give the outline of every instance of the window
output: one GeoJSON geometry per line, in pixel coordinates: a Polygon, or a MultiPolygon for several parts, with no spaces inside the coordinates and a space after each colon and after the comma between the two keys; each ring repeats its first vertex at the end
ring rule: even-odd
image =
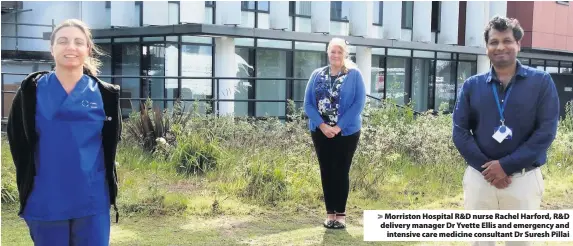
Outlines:
{"type": "Polygon", "coordinates": [[[299,32],[304,32],[311,33],[311,1],[290,1],[290,15],[294,16],[294,23],[293,30],[299,32]]]}
{"type": "MultiPolygon", "coordinates": [[[[111,52],[111,44],[107,43],[100,44],[98,43],[97,45],[102,51],[105,55],[99,57],[100,61],[102,62],[102,66],[100,69],[100,74],[103,75],[112,75],[111,52]]],[[[111,78],[107,78],[103,77],[104,81],[107,81],[111,82],[112,80],[111,78]]]]}
{"type": "Polygon", "coordinates": [[[385,67],[385,57],[378,55],[372,55],[371,66],[371,88],[370,95],[374,96],[378,98],[384,98],[384,87],[385,79],[384,75],[385,67]]]}
{"type": "Polygon", "coordinates": [[[257,11],[268,12],[269,10],[269,1],[241,1],[241,10],[246,11],[257,11]]]}
{"type": "Polygon", "coordinates": [[[136,1],[135,4],[135,21],[136,25],[141,26],[143,26],[143,17],[142,19],[143,14],[143,10],[142,5],[143,5],[142,1],[136,1]]]}
{"type": "Polygon", "coordinates": [[[383,25],[383,2],[381,1],[377,2],[374,2],[373,5],[373,24],[383,25]]]}
{"type": "Polygon", "coordinates": [[[428,51],[414,50],[413,55],[414,57],[427,58],[434,58],[435,56],[435,52],[431,51],[428,51]]]}
{"type": "Polygon", "coordinates": [[[411,50],[403,49],[388,49],[387,52],[388,55],[391,56],[399,56],[410,57],[412,53],[411,50]]]}
{"type": "Polygon", "coordinates": [[[348,21],[349,19],[350,2],[344,1],[331,1],[331,20],[336,21],[348,21]]]}
{"type": "MultiPolygon", "coordinates": [[[[310,76],[314,70],[327,64],[327,59],[323,51],[319,52],[313,51],[301,51],[297,50],[294,54],[294,78],[304,78],[307,80],[295,80],[293,89],[293,99],[302,101],[304,98],[307,83],[310,76]]],[[[302,102],[296,102],[295,104],[297,108],[302,107],[302,102]]]]}
{"type": "Polygon", "coordinates": [[[458,59],[461,60],[473,61],[477,61],[477,55],[469,54],[458,54],[458,59]]]}
{"type": "Polygon", "coordinates": [[[458,64],[457,87],[458,95],[461,90],[463,83],[471,76],[477,73],[477,62],[459,61],[458,64]]]}
{"type": "Polygon", "coordinates": [[[542,60],[531,59],[530,62],[531,65],[530,66],[539,70],[545,71],[545,62],[546,61],[542,60]]]}
{"type": "Polygon", "coordinates": [[[289,9],[290,15],[309,17],[311,16],[311,2],[309,1],[291,1],[289,5],[289,9]]]}
{"type": "Polygon", "coordinates": [[[440,18],[441,6],[441,2],[439,1],[432,1],[432,5],[431,22],[431,31],[435,32],[439,31],[440,27],[440,18]]]}
{"type": "MultiPolygon", "coordinates": [[[[238,69],[237,76],[244,78],[253,76],[253,69],[251,66],[252,62],[252,58],[254,55],[254,49],[245,47],[243,47],[234,49],[236,53],[235,57],[238,69]]],[[[253,81],[245,79],[238,81],[235,87],[234,100],[243,100],[247,99],[252,98],[253,88],[253,81]]],[[[234,116],[252,116],[251,112],[254,104],[251,102],[234,102],[234,116]]]]}
{"type": "Polygon", "coordinates": [[[403,1],[402,4],[402,28],[407,29],[412,29],[413,27],[413,12],[414,2],[412,1],[403,1]]]}
{"type": "Polygon", "coordinates": [[[428,99],[430,95],[432,85],[431,81],[433,81],[433,65],[435,61],[432,59],[414,59],[412,63],[413,64],[412,85],[412,93],[411,98],[413,105],[414,110],[421,112],[428,110],[428,99]]]}
{"type": "Polygon", "coordinates": [[[270,5],[269,1],[258,1],[257,4],[258,4],[257,9],[263,11],[269,11],[270,7],[268,6],[270,5]]]}
{"type": "MultiPolygon", "coordinates": [[[[166,52],[164,43],[155,43],[157,44],[142,45],[142,53],[143,57],[141,65],[143,75],[154,76],[165,76],[165,70],[166,52]]],[[[165,88],[165,78],[144,78],[141,80],[142,94],[142,98],[164,98],[165,88]]],[[[157,101],[153,101],[153,107],[156,107],[162,110],[165,108],[165,101],[155,100],[157,101]]],[[[177,54],[172,54],[171,59],[177,60],[177,54]]]]}
{"type": "Polygon", "coordinates": [[[244,10],[256,10],[256,6],[254,5],[256,5],[255,1],[241,1],[241,9],[244,10]]]}
{"type": "Polygon", "coordinates": [[[257,47],[279,48],[282,49],[291,49],[292,47],[292,42],[290,41],[277,40],[263,39],[258,39],[257,42],[257,47]]]}
{"type": "Polygon", "coordinates": [[[546,61],[546,66],[545,71],[549,73],[559,73],[559,62],[557,61],[548,61],[550,60],[546,61]]]}
{"type": "MultiPolygon", "coordinates": [[[[140,63],[141,57],[141,46],[138,44],[116,44],[112,47],[114,75],[133,75],[137,76],[141,75],[140,63]]],[[[113,83],[121,86],[120,98],[140,98],[140,79],[136,78],[114,78],[113,83]]],[[[131,100],[128,99],[120,101],[120,106],[122,109],[122,113],[124,117],[128,117],[132,110],[139,111],[139,100],[131,100]]]]}
{"type": "Polygon", "coordinates": [[[180,5],[178,1],[169,1],[168,4],[168,22],[170,25],[179,24],[179,11],[180,5]]]}
{"type": "Polygon", "coordinates": [[[560,64],[560,73],[573,73],[573,62],[569,62],[561,61],[560,64]]]}
{"type": "Polygon", "coordinates": [[[214,2],[212,1],[206,1],[205,4],[205,16],[204,23],[209,24],[213,24],[215,20],[214,19],[214,7],[215,9],[214,2]]]}
{"type": "Polygon", "coordinates": [[[326,51],[327,47],[325,43],[318,43],[300,42],[296,42],[295,40],[295,48],[297,51],[300,50],[304,50],[324,52],[326,51]]]}
{"type": "Polygon", "coordinates": [[[455,87],[457,82],[453,74],[455,70],[456,63],[452,61],[437,60],[436,65],[435,94],[434,108],[435,110],[452,112],[455,104],[455,87]]]}
{"type": "MultiPolygon", "coordinates": [[[[287,51],[283,50],[261,48],[256,51],[257,77],[270,77],[279,78],[286,77],[287,65],[287,51]]],[[[263,100],[286,100],[286,81],[284,80],[257,80],[255,84],[255,98],[263,100]]],[[[256,102],[256,117],[273,116],[285,116],[286,104],[285,102],[256,102]]]]}
{"type": "MultiPolygon", "coordinates": [[[[165,76],[178,76],[179,72],[178,59],[180,54],[177,43],[166,43],[164,53],[165,51],[164,72],[165,76]]],[[[178,83],[179,79],[165,79],[165,92],[166,98],[170,99],[174,99],[178,97],[178,83]]],[[[172,109],[174,105],[174,101],[166,101],[167,108],[172,109]]],[[[172,39],[169,36],[168,39],[172,39]]],[[[162,97],[162,95],[159,96],[162,97]]]]}
{"type": "MultiPolygon", "coordinates": [[[[183,44],[181,47],[181,76],[198,77],[212,77],[212,46],[192,45],[183,44]]],[[[181,79],[181,99],[208,99],[212,98],[212,87],[214,82],[210,79],[181,79]]],[[[199,112],[206,113],[206,108],[209,103],[201,102],[198,107],[199,112]]],[[[183,104],[186,109],[192,109],[195,102],[191,101],[184,101],[183,104]]]]}
{"type": "Polygon", "coordinates": [[[409,75],[410,71],[410,58],[398,57],[387,57],[387,67],[385,80],[387,84],[386,85],[386,98],[391,100],[400,105],[404,105],[406,96],[406,88],[405,86],[408,80],[409,75]]]}

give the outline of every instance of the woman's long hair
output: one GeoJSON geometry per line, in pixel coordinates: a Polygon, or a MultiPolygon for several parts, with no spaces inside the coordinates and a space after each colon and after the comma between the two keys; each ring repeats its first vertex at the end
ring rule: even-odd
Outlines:
{"type": "Polygon", "coordinates": [[[92,36],[91,30],[85,23],[80,20],[76,19],[68,19],[63,22],[56,27],[52,33],[50,39],[51,45],[54,45],[56,33],[62,28],[67,27],[75,27],[81,30],[85,34],[87,38],[87,42],[89,50],[89,54],[83,65],[84,69],[84,73],[94,76],[99,75],[99,69],[103,63],[97,58],[94,55],[100,56],[105,54],[94,44],[92,36]]]}

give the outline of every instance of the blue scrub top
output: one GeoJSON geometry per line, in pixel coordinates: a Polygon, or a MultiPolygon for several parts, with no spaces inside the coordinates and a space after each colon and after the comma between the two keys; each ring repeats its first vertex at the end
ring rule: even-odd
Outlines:
{"type": "Polygon", "coordinates": [[[102,99],[97,82],[85,74],[68,96],[53,71],[38,80],[37,91],[36,118],[36,130],[39,137],[35,152],[36,175],[34,179],[34,186],[22,215],[24,219],[45,221],[64,220],[89,216],[102,213],[109,212],[110,207],[108,186],[105,173],[104,154],[102,143],[102,128],[106,118],[102,99]]]}

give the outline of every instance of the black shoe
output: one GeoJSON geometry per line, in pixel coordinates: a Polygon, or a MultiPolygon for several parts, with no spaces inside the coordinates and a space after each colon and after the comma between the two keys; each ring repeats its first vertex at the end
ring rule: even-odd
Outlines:
{"type": "Polygon", "coordinates": [[[334,225],[336,221],[334,220],[325,220],[323,224],[325,228],[333,229],[334,227],[334,225]]]}
{"type": "Polygon", "coordinates": [[[342,229],[346,228],[346,224],[343,222],[342,222],[335,220],[333,223],[333,227],[331,228],[338,229],[342,229]]]}

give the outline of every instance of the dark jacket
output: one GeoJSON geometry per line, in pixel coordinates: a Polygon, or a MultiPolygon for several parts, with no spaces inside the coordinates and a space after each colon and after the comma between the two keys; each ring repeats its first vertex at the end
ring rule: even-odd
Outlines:
{"type": "MultiPolygon", "coordinates": [[[[36,174],[35,163],[35,151],[38,138],[35,125],[36,103],[36,94],[37,82],[41,77],[49,72],[43,71],[41,72],[35,72],[27,76],[22,82],[15,96],[8,119],[7,126],[7,134],[12,156],[16,169],[16,178],[19,195],[20,207],[18,214],[21,215],[34,185],[34,178],[36,174]]],[[[120,94],[120,90],[119,86],[104,82],[94,76],[88,75],[94,79],[98,83],[104,106],[105,114],[107,118],[102,129],[102,138],[106,171],[106,177],[109,187],[110,202],[113,206],[116,213],[116,222],[118,221],[119,215],[116,204],[116,199],[118,191],[116,164],[115,160],[116,156],[117,145],[120,139],[122,127],[121,118],[121,111],[119,102],[120,94]]]]}

